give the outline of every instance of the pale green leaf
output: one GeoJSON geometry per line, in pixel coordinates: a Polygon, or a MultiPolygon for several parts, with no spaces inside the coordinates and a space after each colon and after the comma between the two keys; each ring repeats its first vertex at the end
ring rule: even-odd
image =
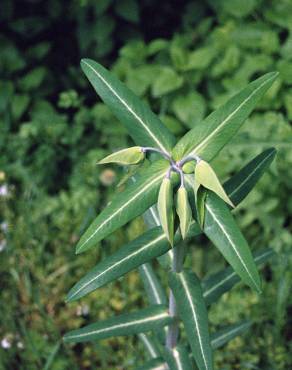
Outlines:
{"type": "Polygon", "coordinates": [[[104,339],[114,336],[121,336],[141,333],[142,332],[146,332],[160,328],[171,323],[173,319],[170,317],[166,306],[162,305],[158,305],[154,306],[151,306],[145,309],[131,313],[119,315],[106,320],[91,324],[79,329],[71,331],[64,336],[64,342],[81,342],[104,339]]]}
{"type": "Polygon", "coordinates": [[[180,186],[177,192],[176,207],[176,211],[179,217],[180,223],[180,228],[181,234],[183,239],[185,239],[189,229],[192,219],[192,212],[188,199],[188,195],[187,191],[184,187],[180,186]]]}
{"type": "Polygon", "coordinates": [[[174,240],[174,225],[173,202],[173,193],[172,184],[170,178],[165,177],[162,182],[160,188],[158,198],[158,211],[161,224],[163,230],[167,237],[171,245],[173,246],[174,240]]]}
{"type": "Polygon", "coordinates": [[[174,137],[162,123],[156,115],[130,90],[123,84],[111,73],[99,64],[89,59],[82,59],[81,66],[84,72],[98,94],[116,116],[125,126],[131,136],[137,145],[150,146],[156,147],[166,152],[170,151],[175,141],[174,137]]]}
{"type": "Polygon", "coordinates": [[[136,164],[142,161],[145,157],[145,153],[143,152],[141,147],[136,146],[130,148],[124,149],[111,154],[108,156],[99,161],[98,164],[102,164],[115,163],[122,165],[131,165],[136,164]]]}

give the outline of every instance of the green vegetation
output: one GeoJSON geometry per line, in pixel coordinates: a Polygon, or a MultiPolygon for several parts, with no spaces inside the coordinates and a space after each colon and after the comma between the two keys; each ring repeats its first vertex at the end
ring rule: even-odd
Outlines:
{"type": "MultiPolygon", "coordinates": [[[[251,159],[269,147],[277,148],[277,157],[254,190],[235,211],[236,218],[254,253],[269,246],[278,254],[263,269],[263,295],[259,297],[242,285],[223,296],[208,312],[214,330],[252,316],[254,323],[250,333],[232,341],[215,354],[215,366],[222,369],[253,368],[282,370],[291,367],[291,287],[291,208],[291,182],[292,58],[291,1],[264,1],[251,0],[243,2],[224,0],[201,2],[186,1],[183,9],[161,6],[158,12],[154,1],[142,2],[138,9],[133,1],[101,1],[95,6],[90,1],[72,1],[69,6],[53,0],[31,3],[31,9],[21,9],[15,2],[3,0],[1,4],[0,112],[1,146],[1,244],[0,339],[11,348],[0,347],[0,369],[92,369],[137,368],[136,358],[143,360],[144,349],[135,338],[118,338],[72,347],[60,343],[63,334],[71,329],[145,306],[147,302],[137,272],[131,272],[121,280],[99,290],[70,305],[64,305],[65,295],[75,282],[97,263],[142,233],[145,227],[142,220],[134,221],[102,242],[99,247],[76,257],[73,251],[76,243],[87,227],[108,201],[124,173],[110,164],[105,169],[95,165],[97,161],[114,151],[133,145],[129,140],[124,129],[104,104],[100,102],[82,75],[79,65],[81,57],[87,56],[109,66],[134,92],[147,101],[174,135],[181,135],[259,75],[275,70],[280,71],[280,76],[235,138],[211,164],[221,179],[229,178],[251,159]]],[[[224,268],[220,254],[202,237],[198,243],[191,240],[192,257],[185,262],[201,278],[224,268]]]]}

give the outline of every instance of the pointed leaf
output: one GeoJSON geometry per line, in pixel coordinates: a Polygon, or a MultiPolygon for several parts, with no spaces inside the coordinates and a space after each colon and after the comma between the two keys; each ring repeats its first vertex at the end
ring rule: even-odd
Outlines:
{"type": "Polygon", "coordinates": [[[259,78],[251,83],[234,96],[218,109],[212,113],[205,119],[198,124],[179,141],[173,150],[173,156],[176,161],[189,154],[195,154],[207,161],[212,160],[223,147],[235,134],[256,105],[259,100],[269,88],[277,77],[278,72],[271,72],[259,78]]]}
{"type": "Polygon", "coordinates": [[[141,147],[137,146],[133,147],[132,147],[115,152],[101,160],[97,163],[100,164],[115,163],[123,165],[131,165],[136,164],[142,161],[145,157],[145,153],[143,152],[141,147]]]}
{"type": "MultiPolygon", "coordinates": [[[[124,275],[130,271],[158,256],[166,253],[170,246],[165,235],[159,226],[146,232],[142,235],[121,248],[116,252],[99,263],[78,282],[69,292],[66,301],[72,301],[78,299],[98,288],[124,275]]],[[[154,302],[158,304],[163,302],[154,302]]]]}
{"type": "Polygon", "coordinates": [[[140,339],[148,353],[150,358],[157,358],[161,355],[159,346],[159,342],[156,339],[156,338],[149,334],[141,333],[139,335],[138,333],[139,340],[140,339]]]}
{"type": "Polygon", "coordinates": [[[147,362],[143,365],[136,369],[139,370],[169,370],[169,369],[163,358],[159,357],[154,359],[153,359],[147,362]]]}
{"type": "Polygon", "coordinates": [[[200,184],[204,186],[206,188],[213,191],[214,192],[222,199],[228,204],[232,207],[234,207],[233,203],[232,203],[221,184],[216,174],[213,169],[206,161],[202,160],[200,160],[197,164],[195,170],[195,184],[200,184]]]}
{"type": "Polygon", "coordinates": [[[213,349],[215,349],[219,348],[224,345],[237,336],[241,334],[250,328],[252,322],[248,321],[245,321],[231,325],[229,325],[221,329],[215,333],[211,336],[211,344],[213,349]]]}
{"type": "Polygon", "coordinates": [[[121,336],[141,333],[142,332],[146,332],[160,328],[171,323],[173,319],[169,316],[167,307],[163,305],[154,305],[136,312],[116,316],[109,319],[85,326],[83,328],[71,331],[64,336],[64,342],[81,342],[104,339],[114,336],[121,336]]]}
{"type": "MultiPolygon", "coordinates": [[[[217,273],[213,274],[202,281],[203,294],[206,304],[209,305],[218,300],[223,294],[231,289],[236,283],[240,282],[240,278],[233,269],[233,268],[229,266],[223,270],[217,273]]],[[[269,259],[276,255],[272,249],[268,248],[267,249],[261,250],[257,252],[253,255],[254,261],[258,267],[264,263],[269,259]]]]}
{"type": "Polygon", "coordinates": [[[197,364],[200,370],[209,370],[213,369],[213,360],[208,328],[208,317],[200,283],[198,279],[194,273],[188,271],[184,271],[180,273],[175,273],[171,272],[169,280],[170,287],[176,299],[179,315],[183,322],[187,337],[197,364]]]}
{"type": "Polygon", "coordinates": [[[181,234],[183,239],[185,239],[189,229],[192,219],[192,212],[188,199],[188,195],[187,191],[184,187],[180,187],[177,192],[177,195],[176,210],[179,217],[180,223],[180,228],[181,234]]]}
{"type": "Polygon", "coordinates": [[[174,225],[173,202],[173,193],[171,181],[169,178],[164,178],[161,184],[158,197],[158,211],[161,224],[162,228],[164,231],[171,245],[173,246],[174,238],[174,225]]]}
{"type": "Polygon", "coordinates": [[[207,236],[220,251],[229,263],[245,283],[258,292],[261,292],[261,287],[260,278],[251,253],[247,243],[232,216],[230,211],[225,203],[214,193],[208,193],[205,204],[205,215],[204,232],[207,236]]]}
{"type": "Polygon", "coordinates": [[[169,152],[175,141],[174,137],[154,113],[150,110],[148,106],[144,103],[130,90],[111,73],[99,64],[89,59],[82,59],[81,66],[84,72],[98,94],[116,116],[125,126],[131,136],[138,145],[157,147],[165,152],[169,152]]]}
{"type": "Polygon", "coordinates": [[[193,366],[191,362],[191,359],[187,350],[184,346],[180,345],[177,345],[176,347],[169,349],[170,348],[165,348],[163,352],[164,358],[165,358],[168,365],[169,370],[189,370],[193,369],[193,366]]]}
{"type": "Polygon", "coordinates": [[[135,217],[141,214],[156,201],[159,187],[163,177],[165,176],[167,164],[167,161],[160,161],[152,164],[136,182],[129,185],[122,193],[118,193],[112,200],[112,201],[99,215],[93,222],[82,237],[76,247],[76,252],[80,253],[95,246],[101,240],[117,229],[122,226],[135,217]]]}

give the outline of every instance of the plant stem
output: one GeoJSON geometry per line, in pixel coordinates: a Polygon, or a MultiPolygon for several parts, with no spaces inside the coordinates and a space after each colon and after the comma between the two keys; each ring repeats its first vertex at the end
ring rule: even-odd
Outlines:
{"type": "MultiPolygon", "coordinates": [[[[172,271],[176,273],[181,272],[183,266],[185,251],[184,245],[185,244],[181,243],[173,248],[173,254],[172,271]]],[[[166,339],[166,347],[170,349],[176,347],[179,331],[179,325],[177,319],[168,327],[168,331],[166,339]]],[[[177,314],[177,307],[176,303],[175,298],[172,291],[170,289],[169,302],[169,312],[170,316],[176,318],[177,314]]]]}

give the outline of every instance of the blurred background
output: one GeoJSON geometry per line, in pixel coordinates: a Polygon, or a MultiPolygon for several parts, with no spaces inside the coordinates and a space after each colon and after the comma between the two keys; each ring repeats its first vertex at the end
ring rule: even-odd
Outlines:
{"type": "MultiPolygon", "coordinates": [[[[143,350],[136,338],[119,338],[73,346],[62,344],[61,337],[67,330],[146,305],[142,285],[136,272],[129,273],[124,279],[103,288],[77,302],[65,305],[64,298],[70,287],[98,261],[141,233],[144,227],[141,219],[135,220],[105,240],[95,250],[75,256],[74,247],[80,235],[100,210],[106,205],[123,173],[119,167],[96,167],[96,162],[108,153],[132,144],[124,129],[98,97],[80,69],[79,62],[82,57],[90,57],[108,67],[137,94],[148,102],[169,129],[179,137],[250,81],[269,71],[279,70],[280,77],[266,95],[238,135],[213,162],[223,181],[263,150],[272,146],[278,149],[277,158],[253,191],[234,213],[253,251],[270,246],[278,255],[262,269],[264,290],[260,297],[243,285],[237,286],[210,309],[210,321],[214,327],[250,317],[254,323],[252,330],[244,336],[237,338],[215,353],[216,370],[244,369],[281,370],[292,368],[291,286],[292,270],[291,250],[292,168],[292,0],[188,0],[160,2],[156,0],[36,0],[24,1],[2,0],[0,16],[0,268],[0,369],[55,370],[74,369],[133,369],[143,361],[143,350]]],[[[224,267],[224,261],[214,247],[203,238],[190,241],[189,265],[202,277],[224,267]]]]}

